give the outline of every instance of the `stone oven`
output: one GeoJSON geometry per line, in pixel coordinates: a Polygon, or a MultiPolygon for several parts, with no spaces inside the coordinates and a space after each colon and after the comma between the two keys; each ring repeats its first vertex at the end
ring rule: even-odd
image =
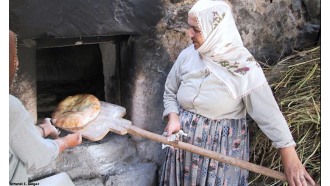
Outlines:
{"type": "MultiPolygon", "coordinates": [[[[90,93],[96,95],[99,99],[125,107],[127,112],[124,118],[132,121],[133,125],[161,135],[166,124],[162,119],[164,85],[167,74],[180,51],[190,43],[185,33],[187,26],[187,12],[196,0],[92,0],[61,1],[41,0],[10,0],[9,5],[10,21],[10,29],[18,34],[18,51],[20,63],[17,80],[9,91],[21,99],[36,121],[45,117],[49,117],[58,102],[67,96],[79,93],[90,93]]],[[[161,144],[142,138],[128,135],[122,136],[110,133],[98,143],[84,140],[82,145],[64,152],[50,165],[40,170],[29,170],[30,178],[34,180],[61,172],[67,172],[76,185],[157,185],[157,175],[164,157],[161,144]]],[[[234,15],[245,45],[258,60],[269,63],[275,63],[282,57],[303,46],[314,44],[319,41],[320,13],[319,8],[320,0],[305,1],[299,0],[292,1],[284,0],[275,1],[232,0],[234,15]]]]}

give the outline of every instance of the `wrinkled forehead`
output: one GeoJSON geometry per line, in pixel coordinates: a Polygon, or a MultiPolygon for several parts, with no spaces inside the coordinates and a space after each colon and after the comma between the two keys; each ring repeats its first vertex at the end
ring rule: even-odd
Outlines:
{"type": "Polygon", "coordinates": [[[197,23],[197,19],[195,15],[193,14],[188,14],[188,24],[191,25],[196,25],[197,23]]]}

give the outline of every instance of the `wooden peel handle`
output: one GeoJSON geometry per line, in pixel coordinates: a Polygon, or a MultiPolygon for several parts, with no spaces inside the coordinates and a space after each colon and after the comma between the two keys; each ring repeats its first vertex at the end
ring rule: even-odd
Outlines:
{"type": "MultiPolygon", "coordinates": [[[[287,182],[287,180],[285,174],[281,172],[277,171],[245,161],[227,156],[224,155],[216,152],[212,151],[193,145],[183,142],[179,141],[173,142],[167,141],[167,137],[159,135],[142,129],[134,126],[135,125],[130,125],[128,128],[127,132],[131,134],[153,140],[162,143],[170,145],[187,151],[197,154],[225,163],[245,169],[260,174],[280,180],[287,182]]],[[[308,185],[310,185],[309,182],[308,185]]]]}

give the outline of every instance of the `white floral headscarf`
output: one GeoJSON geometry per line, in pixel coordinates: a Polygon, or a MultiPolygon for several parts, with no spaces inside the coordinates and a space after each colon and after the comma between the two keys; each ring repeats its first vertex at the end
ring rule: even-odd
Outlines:
{"type": "Polygon", "coordinates": [[[257,88],[259,88],[267,82],[261,67],[248,50],[244,47],[239,33],[236,26],[232,13],[231,8],[225,1],[199,0],[191,9],[188,13],[194,15],[197,19],[199,27],[201,31],[204,42],[197,50],[209,70],[219,79],[225,84],[229,92],[233,97],[234,99],[243,97],[247,95],[257,88]]]}

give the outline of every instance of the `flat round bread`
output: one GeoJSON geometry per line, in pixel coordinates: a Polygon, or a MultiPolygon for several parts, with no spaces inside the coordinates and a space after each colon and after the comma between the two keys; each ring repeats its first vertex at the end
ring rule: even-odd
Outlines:
{"type": "Polygon", "coordinates": [[[59,103],[56,109],[52,114],[52,120],[53,124],[61,128],[71,129],[76,128],[80,128],[86,125],[91,121],[97,117],[100,111],[100,106],[101,108],[100,101],[94,95],[88,94],[78,94],[76,95],[67,97],[59,103]]]}

